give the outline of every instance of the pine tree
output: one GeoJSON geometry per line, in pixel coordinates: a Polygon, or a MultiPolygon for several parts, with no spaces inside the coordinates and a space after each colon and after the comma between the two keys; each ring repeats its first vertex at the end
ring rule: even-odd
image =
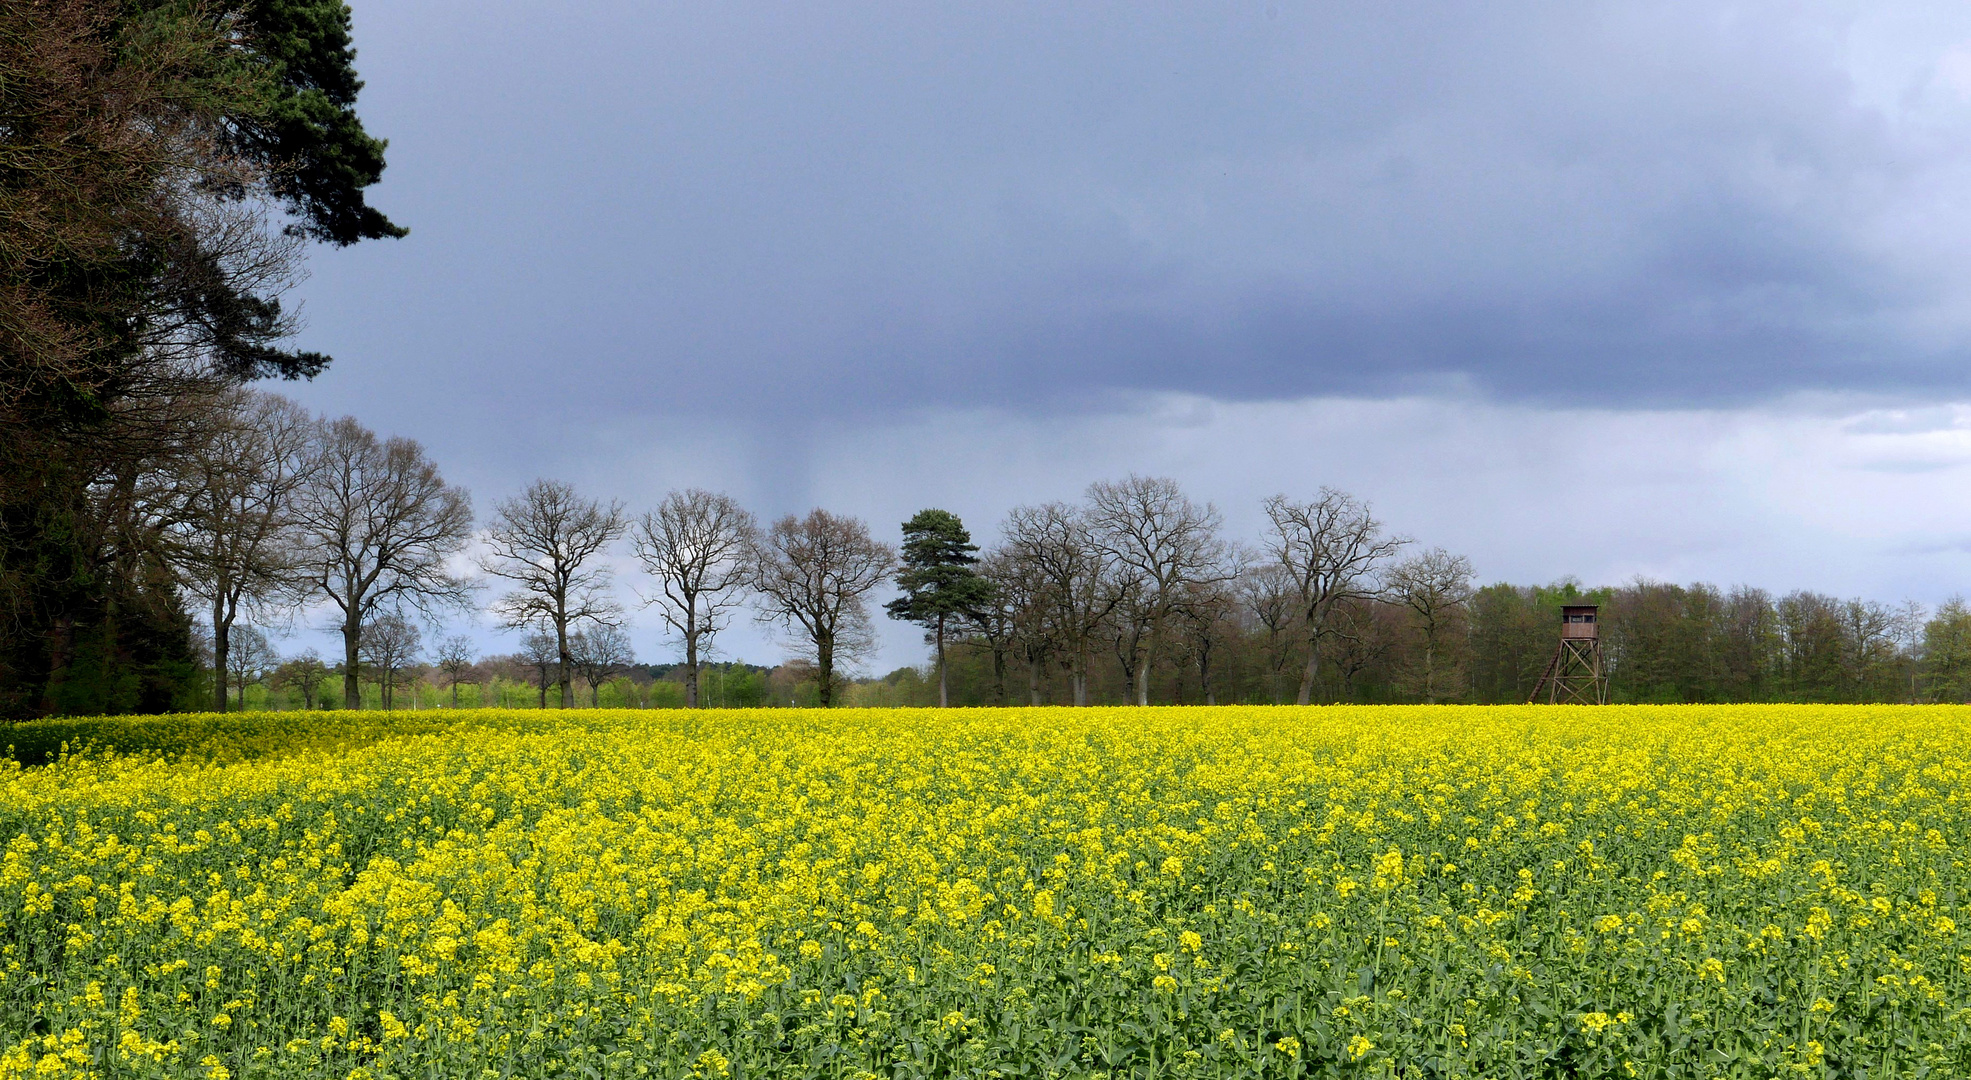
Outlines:
{"type": "Polygon", "coordinates": [[[946,655],[947,626],[955,618],[962,618],[983,608],[992,599],[993,585],[974,570],[977,549],[957,515],[938,509],[925,509],[903,524],[902,567],[895,581],[904,595],[884,606],[891,617],[924,626],[936,647],[940,707],[949,707],[946,655]]]}

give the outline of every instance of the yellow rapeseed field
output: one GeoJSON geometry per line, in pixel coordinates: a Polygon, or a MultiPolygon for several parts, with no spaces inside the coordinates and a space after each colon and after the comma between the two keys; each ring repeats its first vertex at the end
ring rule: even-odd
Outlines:
{"type": "Polygon", "coordinates": [[[914,1077],[949,1076],[1862,1077],[1971,1076],[1971,942],[1962,937],[1971,710],[1947,707],[1698,706],[1578,708],[1397,707],[648,713],[277,714],[57,722],[13,729],[17,762],[0,767],[0,1077],[914,1077]]]}

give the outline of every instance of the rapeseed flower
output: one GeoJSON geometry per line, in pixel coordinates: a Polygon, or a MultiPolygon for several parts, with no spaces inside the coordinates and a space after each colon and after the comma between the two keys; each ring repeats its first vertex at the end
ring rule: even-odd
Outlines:
{"type": "Polygon", "coordinates": [[[1732,1045],[1765,1076],[1833,1062],[1890,1060],[1937,1075],[1970,1075],[1971,966],[1962,939],[1971,711],[1956,707],[1682,706],[1587,709],[1465,707],[381,714],[173,717],[19,725],[16,744],[50,747],[47,765],[0,764],[0,1076],[375,1077],[410,1075],[791,1076],[825,1059],[839,1075],[968,1074],[1047,1060],[1058,1073],[1127,1075],[1166,1062],[1192,1076],[1383,1068],[1436,1060],[1464,1076],[1527,1075],[1530,1039],[1582,1074],[1695,1077],[1669,1040],[1665,1003],[1677,1002],[1675,1045],[1732,1045]]]}

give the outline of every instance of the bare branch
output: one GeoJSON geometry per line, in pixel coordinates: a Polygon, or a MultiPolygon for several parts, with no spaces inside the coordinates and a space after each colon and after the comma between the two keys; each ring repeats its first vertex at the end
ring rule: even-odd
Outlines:
{"type": "Polygon", "coordinates": [[[450,559],[464,548],[471,535],[472,513],[469,496],[463,489],[446,484],[417,442],[399,437],[382,441],[350,417],[318,425],[308,476],[294,498],[296,528],[303,541],[298,566],[312,590],[326,597],[340,612],[345,649],[344,686],[345,708],[360,708],[360,650],[364,628],[380,614],[408,606],[426,612],[466,605],[470,597],[469,584],[449,570],[450,559]]]}
{"type": "Polygon", "coordinates": [[[821,705],[832,704],[839,662],[854,660],[874,645],[864,596],[885,582],[896,567],[896,551],[871,537],[864,522],[815,509],[804,518],[786,517],[775,523],[765,537],[753,585],[761,605],[760,619],[796,630],[817,672],[821,705]]]}
{"type": "Polygon", "coordinates": [[[1228,549],[1216,533],[1223,520],[1214,505],[1193,503],[1172,479],[1132,476],[1120,482],[1096,482],[1088,491],[1090,534],[1109,560],[1114,582],[1117,654],[1127,675],[1134,677],[1137,705],[1147,705],[1149,672],[1171,616],[1188,588],[1227,580],[1233,575],[1227,566],[1228,549]]]}
{"type": "Polygon", "coordinates": [[[1092,640],[1120,597],[1105,585],[1110,560],[1092,533],[1087,515],[1079,508],[1056,501],[1038,506],[1014,508],[1001,527],[1001,549],[1022,575],[1032,579],[1036,605],[1045,622],[1032,631],[1049,642],[1071,673],[1073,704],[1087,706],[1092,640]]]}
{"type": "Polygon", "coordinates": [[[570,484],[538,479],[517,497],[499,502],[485,536],[488,551],[479,564],[486,573],[512,581],[519,587],[496,601],[493,611],[508,628],[541,627],[553,631],[559,650],[560,707],[572,708],[570,633],[581,624],[607,625],[615,623],[622,610],[610,594],[612,574],[608,564],[596,560],[623,532],[627,524],[620,502],[603,503],[580,497],[570,484]]]}
{"type": "Polygon", "coordinates": [[[1333,614],[1344,601],[1372,597],[1377,591],[1376,571],[1410,541],[1404,537],[1387,535],[1363,502],[1343,492],[1323,486],[1316,501],[1296,504],[1280,494],[1266,500],[1265,510],[1271,524],[1268,552],[1287,572],[1299,604],[1299,615],[1310,653],[1297,698],[1298,704],[1308,705],[1318,670],[1322,640],[1334,631],[1333,614]]]}
{"type": "Polygon", "coordinates": [[[670,492],[655,511],[642,515],[630,532],[635,552],[647,572],[658,581],[659,593],[646,601],[682,639],[685,649],[686,706],[694,709],[699,706],[698,682],[701,652],[724,625],[728,612],[741,603],[758,567],[759,531],[754,517],[726,495],[696,489],[670,492]]]}

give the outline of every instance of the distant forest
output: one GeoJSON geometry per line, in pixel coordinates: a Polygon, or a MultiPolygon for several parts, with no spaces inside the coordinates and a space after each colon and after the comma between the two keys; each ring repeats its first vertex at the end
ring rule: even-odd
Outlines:
{"type": "MultiPolygon", "coordinates": [[[[1541,587],[1496,584],[1476,589],[1446,613],[1433,666],[1426,658],[1429,636],[1417,611],[1386,598],[1348,600],[1325,649],[1314,701],[1399,704],[1429,700],[1486,703],[1526,702],[1558,645],[1561,604],[1598,603],[1611,702],[1963,702],[1971,699],[1971,608],[1954,598],[1933,611],[1799,591],[1778,597],[1759,589],[1645,582],[1586,590],[1571,582],[1541,587]]],[[[1231,612],[1211,649],[1209,693],[1199,667],[1204,650],[1193,636],[1161,666],[1151,682],[1155,702],[1291,703],[1308,648],[1302,636],[1268,624],[1249,609],[1231,612]]],[[[952,659],[954,705],[1027,700],[1027,674],[1014,663],[1002,678],[991,643],[973,636],[952,659]]],[[[899,705],[936,700],[925,674],[908,668],[885,677],[891,694],[868,693],[869,698],[899,705]]],[[[1121,665],[1112,660],[1095,668],[1092,700],[1110,703],[1128,701],[1121,665]]],[[[1040,701],[1064,701],[1064,682],[1056,672],[1040,673],[1040,701]]]]}
{"type": "MultiPolygon", "coordinates": [[[[1476,589],[1453,613],[1437,671],[1435,701],[1522,703],[1533,690],[1557,645],[1560,604],[1599,603],[1611,702],[1963,702],[1971,699],[1971,607],[1953,598],[1934,611],[1800,592],[1777,597],[1758,589],[1640,582],[1621,587],[1584,589],[1571,582],[1541,587],[1496,584],[1476,589]]],[[[1305,642],[1247,609],[1228,612],[1205,670],[1199,667],[1203,646],[1193,637],[1159,663],[1150,683],[1153,704],[1292,703],[1306,654],[1305,642]]],[[[1425,700],[1425,634],[1414,610],[1385,600],[1351,601],[1313,696],[1318,702],[1417,703],[1425,700]]],[[[986,635],[959,636],[948,653],[950,705],[1072,704],[1072,686],[1064,670],[1050,664],[1032,672],[986,635]]],[[[702,676],[706,708],[817,705],[811,666],[798,660],[772,667],[732,662],[705,665],[702,676]]],[[[580,706],[681,708],[684,702],[681,664],[635,664],[578,685],[580,706]]],[[[543,699],[541,669],[517,655],[488,657],[459,672],[460,706],[536,707],[543,699]]],[[[927,663],[844,684],[841,704],[866,707],[937,705],[934,665],[927,663]]],[[[270,670],[244,693],[252,708],[304,708],[291,665],[270,670]]],[[[444,671],[422,665],[406,675],[417,687],[398,691],[396,707],[444,707],[452,702],[444,671]]],[[[1133,699],[1120,660],[1095,663],[1090,681],[1090,704],[1124,704],[1133,699]]],[[[379,687],[368,685],[366,704],[381,705],[379,687]]]]}

